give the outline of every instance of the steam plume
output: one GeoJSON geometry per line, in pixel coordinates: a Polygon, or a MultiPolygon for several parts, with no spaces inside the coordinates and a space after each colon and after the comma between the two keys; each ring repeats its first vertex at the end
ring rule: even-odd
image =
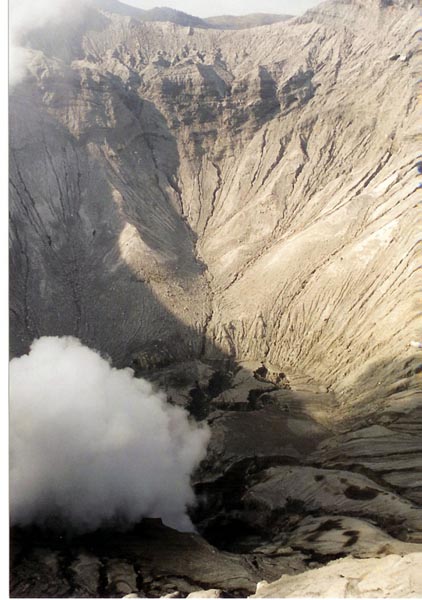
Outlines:
{"type": "Polygon", "coordinates": [[[25,77],[27,64],[30,59],[30,51],[25,46],[24,38],[29,32],[48,25],[54,25],[80,17],[82,13],[82,8],[89,4],[90,0],[9,0],[9,37],[10,41],[9,56],[9,82],[12,87],[25,77]]]}
{"type": "Polygon", "coordinates": [[[155,393],[147,381],[134,378],[132,369],[116,370],[94,351],[82,345],[79,340],[69,337],[61,338],[45,337],[34,342],[28,355],[13,359],[10,364],[10,486],[12,523],[23,525],[33,523],[44,525],[53,519],[80,532],[93,530],[103,525],[136,523],[144,516],[161,517],[166,524],[181,530],[193,529],[185,508],[194,500],[190,483],[190,473],[204,456],[209,436],[208,430],[191,423],[184,409],[167,404],[163,394],[155,393]]]}

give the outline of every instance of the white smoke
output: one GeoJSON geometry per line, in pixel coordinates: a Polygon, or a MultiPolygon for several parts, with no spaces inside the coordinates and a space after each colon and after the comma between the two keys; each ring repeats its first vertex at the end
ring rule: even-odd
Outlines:
{"type": "Polygon", "coordinates": [[[162,393],[155,393],[147,381],[135,378],[132,369],[116,370],[95,352],[71,337],[60,338],[44,337],[34,342],[28,355],[10,361],[10,500],[12,524],[25,525],[33,523],[43,525],[56,518],[62,524],[79,532],[94,530],[103,525],[136,523],[143,517],[161,517],[166,524],[180,530],[193,530],[186,509],[194,500],[189,476],[204,456],[209,437],[209,430],[192,423],[183,409],[169,405],[162,393]]]}
{"type": "Polygon", "coordinates": [[[25,77],[31,54],[30,50],[24,47],[24,36],[34,30],[49,25],[55,25],[73,20],[81,15],[83,7],[88,4],[90,0],[9,0],[9,84],[13,86],[18,83],[25,77]]]}

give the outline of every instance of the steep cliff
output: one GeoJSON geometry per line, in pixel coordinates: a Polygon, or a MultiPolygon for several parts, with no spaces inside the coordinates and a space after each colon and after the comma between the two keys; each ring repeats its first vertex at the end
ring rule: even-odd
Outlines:
{"type": "Polygon", "coordinates": [[[391,385],[404,374],[402,363],[413,360],[409,342],[420,337],[417,320],[417,216],[415,165],[418,150],[417,95],[418,42],[415,24],[417,9],[411,3],[328,2],[298,18],[258,29],[226,32],[147,22],[106,9],[88,9],[81,21],[28,35],[27,43],[33,50],[29,77],[12,91],[11,107],[11,164],[12,352],[21,353],[35,335],[73,333],[122,362],[144,349],[160,344],[164,355],[173,356],[175,335],[180,356],[222,353],[312,372],[315,378],[341,391],[362,382],[372,390],[371,373],[376,367],[378,380],[391,385]],[[392,356],[397,364],[391,372],[392,356]]]}

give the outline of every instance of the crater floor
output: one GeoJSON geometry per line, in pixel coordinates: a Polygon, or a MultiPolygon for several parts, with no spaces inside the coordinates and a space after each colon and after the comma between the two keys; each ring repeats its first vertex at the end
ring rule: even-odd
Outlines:
{"type": "Polygon", "coordinates": [[[180,533],[164,526],[159,520],[147,520],[128,532],[104,531],[88,535],[70,537],[34,529],[12,529],[12,597],[117,597],[132,593],[142,597],[184,597],[209,590],[218,597],[245,597],[255,593],[259,597],[315,594],[314,580],[322,595],[374,597],[374,592],[397,597],[422,594],[422,587],[417,575],[421,566],[422,511],[416,485],[421,464],[422,441],[418,431],[403,434],[399,425],[410,417],[396,413],[393,421],[379,425],[370,421],[345,434],[341,419],[332,418],[338,411],[338,400],[307,377],[271,370],[259,363],[184,362],[148,374],[166,392],[169,400],[187,408],[195,419],[208,421],[212,433],[207,455],[193,479],[197,502],[189,512],[198,533],[180,533]],[[410,577],[411,584],[391,587],[391,567],[399,577],[410,577]],[[308,569],[318,569],[318,581],[304,577],[308,569]],[[379,571],[378,590],[374,586],[374,564],[379,571]],[[397,484],[397,478],[410,483],[404,488],[397,484]],[[379,559],[375,564],[363,559],[379,559]]]}

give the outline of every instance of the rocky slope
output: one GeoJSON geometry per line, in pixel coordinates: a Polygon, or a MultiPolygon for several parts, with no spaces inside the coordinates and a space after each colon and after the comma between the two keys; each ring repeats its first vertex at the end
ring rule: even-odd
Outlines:
{"type": "MultiPolygon", "coordinates": [[[[201,502],[192,514],[200,533],[223,553],[243,553],[232,565],[237,583],[230,587],[214,577],[194,582],[178,571],[167,587],[143,584],[139,577],[151,577],[135,556],[129,560],[130,590],[159,596],[164,589],[185,594],[211,586],[235,595],[253,593],[259,579],[275,580],[290,569],[300,571],[343,556],[367,557],[415,552],[421,540],[420,515],[422,492],[420,317],[420,229],[418,179],[421,134],[417,83],[422,66],[417,27],[419,7],[411,1],[348,0],[327,2],[298,18],[253,29],[230,31],[164,22],[146,22],[133,10],[117,3],[100,3],[55,29],[32,31],[24,41],[31,53],[28,77],[12,89],[10,107],[11,354],[23,354],[35,336],[72,334],[111,357],[116,365],[130,365],[165,389],[172,401],[187,406],[198,419],[208,418],[212,431],[209,456],[194,481],[201,502]]],[[[76,543],[69,552],[24,536],[14,571],[16,596],[29,595],[25,583],[44,563],[77,596],[70,567],[87,545],[76,543]]],[[[97,595],[110,595],[112,548],[101,552],[91,547],[89,561],[99,569],[97,595]]],[[[57,596],[54,586],[45,594],[57,596]]]]}
{"type": "Polygon", "coordinates": [[[414,597],[419,598],[422,594],[422,580],[420,574],[422,557],[420,552],[403,557],[393,555],[380,559],[368,559],[359,563],[350,558],[335,562],[315,572],[294,577],[285,576],[280,580],[270,585],[261,585],[255,597],[327,597],[340,598],[361,597],[365,598],[414,597]]]}
{"type": "Polygon", "coordinates": [[[229,355],[241,360],[257,360],[309,372],[326,386],[347,394],[350,388],[380,396],[372,371],[386,388],[402,379],[404,387],[413,385],[408,373],[416,352],[408,344],[419,339],[417,299],[417,215],[416,190],[418,41],[414,25],[418,9],[396,4],[381,8],[374,2],[327,3],[299,18],[258,30],[226,33],[141,21],[134,17],[90,8],[82,21],[47,32],[32,32],[27,43],[34,47],[30,78],[13,90],[11,118],[12,238],[13,281],[12,306],[12,352],[22,352],[34,335],[72,332],[124,363],[142,348],[158,343],[165,354],[174,352],[171,341],[180,332],[184,343],[183,356],[229,355]]]}

